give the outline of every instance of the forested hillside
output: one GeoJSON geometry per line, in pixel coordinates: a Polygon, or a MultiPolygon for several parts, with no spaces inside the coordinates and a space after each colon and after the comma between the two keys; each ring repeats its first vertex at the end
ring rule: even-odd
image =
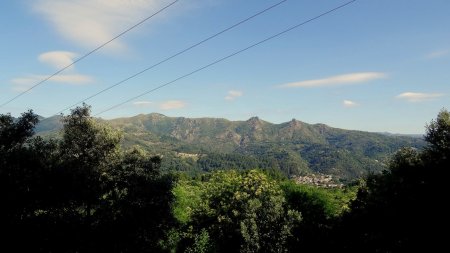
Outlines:
{"type": "Polygon", "coordinates": [[[372,174],[355,183],[336,188],[329,188],[301,184],[289,179],[277,170],[234,170],[229,168],[191,177],[188,173],[161,170],[161,162],[165,157],[153,156],[142,149],[121,147],[122,133],[93,119],[87,105],[73,110],[71,114],[62,118],[62,130],[57,138],[36,136],[34,130],[39,118],[30,111],[15,119],[8,115],[0,115],[0,196],[3,202],[0,212],[0,250],[7,252],[296,252],[409,252],[417,250],[434,251],[443,247],[445,242],[444,235],[436,226],[443,223],[447,216],[441,200],[445,199],[445,192],[450,153],[450,113],[443,109],[427,127],[425,138],[427,144],[422,151],[405,147],[395,154],[388,167],[382,174],[372,174]]]}
{"type": "MultiPolygon", "coordinates": [[[[423,139],[404,136],[397,136],[333,128],[323,124],[309,124],[296,120],[280,124],[273,124],[255,117],[245,121],[232,121],[216,118],[196,118],[168,117],[161,114],[152,113],[147,115],[140,115],[133,117],[101,121],[124,133],[123,146],[127,148],[138,146],[155,155],[161,155],[165,156],[162,166],[164,170],[195,171],[213,171],[219,169],[233,168],[238,169],[249,169],[256,168],[271,169],[275,168],[290,176],[312,173],[330,174],[341,179],[351,179],[358,178],[370,172],[380,172],[387,167],[387,163],[394,152],[403,147],[421,148],[424,144],[423,139]]],[[[42,135],[55,135],[56,131],[62,127],[59,117],[53,117],[42,120],[36,127],[36,132],[42,135]]]]}

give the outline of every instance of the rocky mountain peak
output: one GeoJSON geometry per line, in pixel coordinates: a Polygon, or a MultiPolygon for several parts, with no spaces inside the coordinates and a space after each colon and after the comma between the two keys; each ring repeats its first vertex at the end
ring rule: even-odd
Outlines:
{"type": "Polygon", "coordinates": [[[151,119],[158,119],[164,118],[168,117],[164,115],[159,113],[150,113],[152,114],[148,114],[151,119]]]}
{"type": "Polygon", "coordinates": [[[252,122],[260,122],[261,121],[259,117],[255,116],[252,117],[247,120],[247,122],[251,123],[252,122]]]}
{"type": "Polygon", "coordinates": [[[251,117],[248,121],[247,119],[247,123],[251,126],[252,130],[262,130],[263,121],[259,119],[259,118],[255,116],[256,117],[251,117]]]}
{"type": "Polygon", "coordinates": [[[289,122],[288,126],[294,128],[300,128],[302,126],[302,122],[297,120],[294,118],[289,122]]]}

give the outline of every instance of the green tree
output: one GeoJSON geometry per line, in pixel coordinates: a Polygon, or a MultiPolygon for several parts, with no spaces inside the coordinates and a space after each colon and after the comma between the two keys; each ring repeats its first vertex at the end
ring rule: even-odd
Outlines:
{"type": "Polygon", "coordinates": [[[343,223],[337,231],[338,243],[349,251],[380,252],[398,252],[415,251],[419,249],[430,251],[441,248],[445,240],[436,227],[447,220],[448,215],[443,208],[443,201],[446,197],[446,173],[450,167],[448,159],[450,154],[449,143],[450,122],[448,111],[442,110],[435,121],[433,120],[427,127],[427,133],[424,138],[430,143],[426,149],[420,152],[410,148],[406,148],[399,151],[392,160],[389,169],[380,175],[372,175],[367,178],[365,185],[359,191],[356,198],[351,205],[351,211],[343,217],[343,223]]]}
{"type": "Polygon", "coordinates": [[[299,211],[302,215],[302,222],[293,228],[293,233],[294,237],[289,241],[289,249],[292,251],[299,249],[306,252],[319,252],[326,251],[327,245],[323,242],[330,239],[332,229],[336,221],[343,213],[349,209],[349,203],[355,198],[356,192],[356,186],[347,186],[343,188],[324,188],[310,185],[298,184],[293,181],[283,181],[281,186],[285,194],[286,201],[291,209],[299,211]]]}
{"type": "Polygon", "coordinates": [[[119,162],[120,156],[120,148],[121,134],[104,125],[98,124],[90,115],[90,107],[83,105],[72,110],[70,115],[63,117],[62,121],[64,125],[62,132],[62,138],[59,147],[61,162],[60,166],[70,178],[66,190],[68,199],[80,202],[80,205],[85,205],[85,215],[90,216],[102,186],[102,175],[106,174],[109,168],[113,167],[119,162]]]}
{"type": "Polygon", "coordinates": [[[18,251],[25,250],[29,247],[34,249],[40,238],[44,238],[46,219],[41,219],[41,215],[44,210],[48,210],[48,206],[54,203],[53,192],[53,182],[54,174],[52,170],[57,154],[57,144],[53,141],[46,141],[38,137],[33,137],[34,132],[33,130],[38,121],[38,116],[31,111],[23,113],[18,119],[11,118],[11,115],[0,115],[0,198],[2,201],[2,208],[0,208],[0,231],[3,236],[1,246],[7,249],[13,246],[18,251]]]}
{"type": "Polygon", "coordinates": [[[34,133],[34,128],[38,121],[38,116],[31,111],[24,113],[16,120],[9,114],[5,115],[0,115],[0,152],[5,153],[10,152],[18,148],[22,148],[26,142],[26,141],[30,139],[34,133]]]}
{"type": "Polygon", "coordinates": [[[191,220],[190,225],[193,229],[193,233],[202,238],[209,238],[210,249],[216,252],[285,252],[287,240],[290,236],[293,225],[300,220],[300,214],[287,208],[283,193],[276,181],[271,180],[263,173],[256,170],[241,172],[231,171],[219,171],[211,174],[202,185],[201,198],[202,202],[192,207],[191,220]]]}
{"type": "Polygon", "coordinates": [[[436,120],[432,120],[430,124],[427,127],[427,131],[425,137],[425,139],[429,144],[427,151],[433,155],[439,160],[448,160],[450,151],[450,114],[447,110],[443,109],[439,113],[436,120]]]}
{"type": "Polygon", "coordinates": [[[72,245],[73,249],[80,251],[86,251],[92,248],[97,244],[96,233],[96,227],[99,222],[97,212],[102,204],[101,197],[104,193],[108,178],[106,176],[111,168],[120,162],[120,146],[121,134],[104,125],[97,123],[90,115],[90,106],[84,105],[72,110],[68,116],[62,117],[63,128],[60,139],[56,140],[57,144],[57,159],[51,167],[52,176],[49,183],[53,186],[52,196],[53,200],[43,211],[39,218],[48,220],[47,235],[43,234],[46,238],[42,241],[49,241],[49,249],[60,251],[64,250],[65,245],[72,245]]]}
{"type": "Polygon", "coordinates": [[[170,210],[174,177],[160,174],[160,158],[150,156],[137,149],[125,152],[120,149],[121,134],[104,125],[100,124],[90,116],[90,108],[85,105],[72,110],[71,114],[63,118],[64,126],[61,139],[45,140],[39,137],[33,137],[33,129],[39,120],[31,111],[23,114],[20,118],[14,119],[9,115],[0,115],[0,197],[3,203],[0,209],[0,229],[3,235],[1,246],[8,250],[31,252],[154,252],[159,250],[158,243],[171,223],[172,218],[170,210]]]}
{"type": "Polygon", "coordinates": [[[171,207],[173,199],[172,189],[176,179],[171,175],[162,175],[160,172],[160,165],[161,161],[159,157],[153,157],[148,155],[142,150],[136,148],[125,153],[120,164],[109,172],[108,186],[102,197],[102,204],[99,211],[100,229],[98,232],[102,237],[103,242],[101,245],[101,250],[108,249],[111,251],[124,252],[156,252],[160,250],[159,242],[164,236],[166,231],[173,226],[174,220],[171,211],[171,207]]]}
{"type": "Polygon", "coordinates": [[[0,183],[3,205],[1,218],[5,218],[5,221],[17,218],[12,216],[20,216],[28,204],[24,202],[25,198],[30,202],[30,197],[26,197],[27,193],[26,185],[30,179],[23,177],[27,172],[31,172],[29,161],[34,159],[29,155],[28,148],[28,144],[33,134],[33,129],[38,120],[37,116],[30,110],[16,120],[10,115],[0,115],[0,183]]]}
{"type": "Polygon", "coordinates": [[[121,134],[107,126],[99,124],[90,115],[90,108],[85,105],[73,110],[71,114],[63,118],[64,128],[60,147],[61,167],[67,177],[66,200],[80,213],[81,235],[80,244],[87,248],[81,250],[88,250],[122,252],[126,251],[137,252],[154,252],[158,250],[158,243],[171,223],[172,217],[170,211],[172,196],[171,191],[174,179],[171,175],[161,175],[160,170],[161,158],[150,156],[143,151],[137,148],[124,152],[120,148],[121,134]]]}

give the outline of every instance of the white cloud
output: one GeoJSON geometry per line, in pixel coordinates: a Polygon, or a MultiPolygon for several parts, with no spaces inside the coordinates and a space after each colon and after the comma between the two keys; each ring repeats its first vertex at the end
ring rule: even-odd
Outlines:
{"type": "MultiPolygon", "coordinates": [[[[93,82],[93,78],[89,76],[85,75],[77,74],[69,74],[65,75],[59,75],[51,77],[48,81],[59,83],[63,83],[76,85],[80,85],[87,84],[93,82]]],[[[11,81],[14,86],[13,90],[21,92],[27,90],[34,85],[43,80],[49,77],[44,75],[30,75],[30,76],[12,79],[11,81]]]]}
{"type": "Polygon", "coordinates": [[[370,81],[387,77],[386,73],[376,72],[360,72],[358,73],[353,73],[341,75],[334,76],[321,79],[308,80],[304,81],[289,83],[281,85],[279,86],[282,87],[290,88],[297,87],[305,87],[303,88],[312,87],[323,87],[343,85],[347,85],[352,84],[369,82],[370,81]]]}
{"type": "Polygon", "coordinates": [[[431,59],[440,58],[446,56],[450,54],[450,50],[448,49],[446,50],[441,50],[432,52],[426,55],[426,58],[431,59]]]}
{"type": "Polygon", "coordinates": [[[396,97],[400,99],[403,99],[409,102],[419,102],[437,99],[438,98],[444,96],[444,94],[440,93],[420,93],[410,92],[406,92],[401,94],[400,94],[397,96],[396,97]]]}
{"type": "Polygon", "coordinates": [[[180,109],[186,107],[186,103],[182,101],[176,100],[169,100],[171,101],[167,101],[160,104],[159,107],[160,109],[165,110],[180,109]]]}
{"type": "Polygon", "coordinates": [[[355,102],[350,100],[344,100],[343,102],[343,106],[348,108],[358,106],[358,103],[355,102]]]}
{"type": "Polygon", "coordinates": [[[153,102],[149,101],[137,101],[132,103],[135,104],[133,105],[140,107],[147,107],[153,105],[153,102]]]}
{"type": "Polygon", "coordinates": [[[243,92],[241,91],[234,90],[230,90],[230,92],[229,90],[227,96],[225,96],[225,100],[229,100],[230,101],[236,99],[238,97],[239,97],[243,96],[243,92]]]}
{"type": "MultiPolygon", "coordinates": [[[[33,86],[45,80],[48,82],[62,83],[76,85],[80,85],[92,83],[94,81],[93,77],[87,75],[79,74],[74,71],[74,67],[73,65],[68,69],[72,70],[70,74],[58,74],[48,79],[51,75],[35,74],[29,75],[24,77],[20,77],[12,79],[11,82],[13,85],[13,90],[20,92],[26,91],[33,86]]],[[[76,57],[76,53],[65,51],[52,51],[50,52],[43,53],[38,56],[38,60],[43,63],[48,64],[54,67],[59,70],[73,63],[73,58],[76,57]]]]}
{"type": "MultiPolygon", "coordinates": [[[[159,0],[38,0],[33,2],[33,9],[38,13],[43,15],[56,29],[63,37],[80,45],[91,48],[98,46],[110,40],[124,30],[142,19],[170,2],[159,0]]],[[[125,46],[121,40],[117,39],[112,42],[108,45],[111,49],[123,49],[125,46]]]]}
{"type": "MultiPolygon", "coordinates": [[[[38,59],[40,62],[48,64],[59,70],[71,64],[73,64],[74,60],[74,58],[78,55],[74,53],[66,51],[50,51],[52,52],[41,53],[43,54],[39,55],[38,59]]],[[[73,68],[73,66],[70,67],[73,68]]]]}

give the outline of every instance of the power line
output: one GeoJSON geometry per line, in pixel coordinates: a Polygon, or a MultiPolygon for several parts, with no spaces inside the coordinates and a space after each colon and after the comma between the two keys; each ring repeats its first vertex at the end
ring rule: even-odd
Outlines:
{"type": "Polygon", "coordinates": [[[22,96],[50,79],[55,76],[56,76],[65,70],[69,68],[75,64],[104,47],[113,41],[117,39],[147,21],[165,10],[173,5],[180,0],[175,0],[151,15],[145,18],[136,24],[130,27],[124,31],[117,35],[111,39],[85,54],[81,57],[49,76],[35,84],[26,90],[20,93],[14,97],[4,103],[0,105],[0,108],[8,104],[22,96]]]}
{"type": "Polygon", "coordinates": [[[356,1],[357,0],[352,0],[345,3],[318,15],[303,22],[293,26],[276,34],[269,37],[240,50],[206,65],[193,71],[161,85],[133,97],[122,102],[112,106],[94,115],[97,116],[104,113],[114,109],[134,100],[169,85],[203,70],[237,55],[250,49],[282,35],[293,30],[313,21],[333,12],[338,10],[356,1]]]}
{"type": "Polygon", "coordinates": [[[156,63],[151,66],[132,75],[102,90],[101,90],[94,94],[72,105],[65,108],[56,114],[60,114],[69,109],[75,106],[93,98],[107,91],[124,83],[129,80],[162,64],[190,50],[218,36],[246,22],[274,8],[278,6],[287,1],[288,0],[283,0],[279,2],[243,20],[242,20],[235,24],[200,41],[182,50],[177,53],[170,56],[156,63]]]}

